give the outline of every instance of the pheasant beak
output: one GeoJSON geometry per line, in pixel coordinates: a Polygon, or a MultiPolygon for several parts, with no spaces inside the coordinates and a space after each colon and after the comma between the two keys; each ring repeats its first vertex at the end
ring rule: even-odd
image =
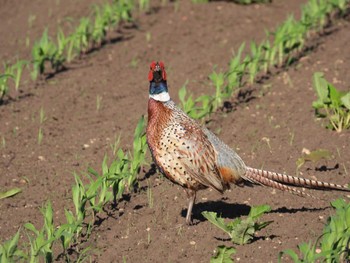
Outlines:
{"type": "Polygon", "coordinates": [[[155,62],[153,61],[150,66],[150,70],[149,73],[148,78],[150,82],[152,81],[157,82],[166,81],[166,76],[165,67],[163,62],[155,62]]]}

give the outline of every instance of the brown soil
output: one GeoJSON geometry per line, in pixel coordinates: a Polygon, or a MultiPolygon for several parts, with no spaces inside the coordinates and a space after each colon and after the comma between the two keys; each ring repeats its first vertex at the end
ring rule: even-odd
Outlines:
{"type": "MultiPolygon", "coordinates": [[[[189,79],[187,88],[196,94],[214,92],[207,79],[215,64],[220,69],[225,69],[233,51],[243,42],[258,41],[265,37],[264,29],[272,30],[291,13],[298,15],[305,0],[275,1],[271,4],[242,6],[223,1],[195,5],[187,1],[156,6],[151,14],[138,16],[136,28],[121,28],[119,40],[69,65],[67,70],[49,79],[33,83],[27,75],[19,93],[11,92],[12,99],[0,106],[0,134],[6,141],[5,147],[0,148],[0,191],[16,187],[22,188],[23,192],[12,198],[0,200],[0,242],[9,239],[24,222],[32,222],[38,227],[42,225],[42,217],[39,210],[46,200],[52,200],[55,212],[55,222],[60,223],[64,216],[64,207],[72,207],[70,188],[74,181],[73,172],[85,172],[88,166],[99,169],[105,152],[111,157],[110,143],[121,133],[123,149],[131,149],[132,133],[140,116],[146,114],[148,94],[147,72],[150,61],[161,59],[166,63],[171,95],[177,101],[177,90],[189,79]],[[38,146],[37,137],[40,126],[44,130],[43,142],[38,146]],[[47,119],[40,125],[39,114],[42,107],[47,119]],[[96,96],[102,96],[101,109],[96,109],[96,96]],[[150,42],[145,41],[147,32],[151,37],[150,42]]],[[[222,196],[209,190],[200,192],[194,210],[194,226],[183,225],[188,202],[182,189],[156,174],[146,179],[144,170],[140,175],[141,190],[127,201],[122,201],[116,210],[106,206],[109,213],[100,215],[103,219],[86,245],[94,247],[92,259],[96,262],[166,262],[207,262],[218,245],[232,245],[225,235],[201,216],[202,211],[214,211],[229,219],[247,215],[251,205],[268,204],[274,209],[263,220],[274,220],[272,224],[258,233],[257,238],[252,244],[237,247],[236,261],[245,262],[276,262],[279,250],[294,248],[303,241],[314,240],[320,235],[324,224],[333,211],[329,206],[330,201],[345,195],[338,192],[312,192],[322,200],[302,198],[260,187],[233,188],[222,196]],[[146,190],[148,186],[152,187],[154,206],[149,208],[146,190]]],[[[340,183],[348,182],[350,167],[350,132],[337,133],[324,128],[325,122],[315,119],[311,103],[316,98],[312,86],[312,74],[317,71],[323,71],[327,79],[343,90],[349,90],[350,50],[349,22],[340,21],[313,41],[313,49],[296,64],[271,76],[262,83],[243,89],[249,98],[232,100],[233,112],[219,112],[213,115],[208,127],[229,145],[233,146],[249,166],[296,174],[296,162],[304,149],[327,149],[335,155],[332,160],[306,164],[301,170],[302,176],[340,183]]],[[[0,57],[5,62],[17,56],[30,59],[30,49],[24,45],[27,35],[31,43],[40,36],[45,27],[56,28],[67,15],[76,19],[88,14],[93,1],[12,1],[0,0],[1,34],[0,57]],[[34,16],[31,26],[27,19],[34,16]]]]}

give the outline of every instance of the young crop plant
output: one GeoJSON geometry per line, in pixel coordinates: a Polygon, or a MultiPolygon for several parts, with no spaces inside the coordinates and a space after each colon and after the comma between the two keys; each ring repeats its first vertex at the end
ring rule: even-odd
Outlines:
{"type": "Polygon", "coordinates": [[[231,259],[232,255],[236,253],[236,250],[232,247],[218,246],[216,250],[216,255],[212,257],[211,256],[210,263],[231,263],[235,262],[231,259]]]}
{"type": "Polygon", "coordinates": [[[298,263],[309,262],[325,262],[329,263],[338,262],[348,262],[350,259],[350,203],[346,202],[342,199],[337,199],[330,204],[336,209],[336,214],[328,218],[327,223],[324,228],[323,233],[314,243],[310,242],[306,243],[305,242],[298,245],[299,252],[297,254],[294,250],[290,249],[285,250],[279,253],[279,262],[281,262],[283,255],[289,256],[293,261],[298,263]]]}
{"type": "Polygon", "coordinates": [[[323,73],[317,72],[313,75],[314,88],[318,96],[318,100],[313,102],[312,106],[315,110],[316,116],[322,118],[326,118],[330,121],[326,128],[335,129],[338,133],[345,129],[350,129],[350,91],[346,92],[342,92],[337,90],[334,86],[325,79],[323,73]]]}
{"type": "Polygon", "coordinates": [[[207,212],[209,211],[202,212],[202,215],[209,221],[216,226],[221,229],[229,235],[233,243],[240,245],[246,244],[251,242],[254,237],[255,232],[260,230],[264,228],[269,225],[272,221],[263,222],[259,223],[257,222],[260,217],[265,213],[271,211],[270,206],[266,205],[259,205],[261,206],[252,207],[246,219],[242,219],[238,218],[231,222],[227,223],[224,222],[223,218],[217,216],[217,213],[213,212],[207,212]]]}
{"type": "Polygon", "coordinates": [[[201,119],[208,116],[213,112],[214,108],[214,103],[213,105],[214,98],[211,96],[207,95],[203,95],[199,97],[195,100],[192,99],[193,96],[190,94],[186,100],[187,91],[186,87],[187,83],[187,80],[186,82],[183,86],[179,91],[179,97],[181,105],[181,107],[187,115],[188,114],[191,118],[196,119],[201,119]]]}
{"type": "Polygon", "coordinates": [[[51,68],[56,72],[62,69],[64,61],[66,60],[63,54],[62,50],[59,50],[56,45],[51,39],[48,35],[48,29],[46,28],[40,40],[35,43],[32,49],[32,61],[33,67],[32,78],[35,79],[37,78],[39,74],[43,74],[45,72],[46,62],[48,62],[51,64],[51,68]]]}
{"type": "Polygon", "coordinates": [[[148,146],[147,145],[147,141],[146,134],[145,130],[146,124],[144,116],[142,116],[138,122],[137,126],[134,133],[133,150],[132,158],[130,166],[130,172],[131,176],[128,179],[128,185],[129,189],[133,189],[137,183],[137,177],[140,170],[143,165],[146,164],[145,158],[148,146]]]}
{"type": "Polygon", "coordinates": [[[26,260],[30,257],[26,253],[26,252],[18,248],[18,243],[20,235],[20,229],[19,229],[12,239],[6,241],[2,244],[0,244],[0,262],[18,262],[21,260],[26,260]]]}
{"type": "Polygon", "coordinates": [[[92,27],[91,22],[89,18],[83,17],[85,18],[81,18],[79,24],[76,29],[74,33],[69,37],[69,44],[67,56],[69,62],[74,59],[75,56],[87,53],[89,49],[89,45],[91,37],[92,31],[92,27]]]}
{"type": "Polygon", "coordinates": [[[261,68],[263,65],[262,60],[263,62],[263,58],[262,54],[264,45],[262,44],[258,45],[254,42],[251,42],[250,49],[251,47],[251,57],[248,64],[249,77],[249,81],[252,85],[253,84],[257,74],[260,72],[261,68]]]}
{"type": "MultiPolygon", "coordinates": [[[[229,63],[229,71],[219,74],[214,71],[209,77],[214,83],[216,90],[215,95],[203,97],[196,99],[190,96],[185,100],[186,92],[186,87],[181,88],[179,92],[180,101],[185,112],[193,118],[202,118],[208,115],[214,110],[218,109],[224,98],[228,98],[232,96],[233,92],[244,86],[246,81],[252,84],[256,79],[256,77],[260,72],[269,73],[269,68],[287,66],[296,60],[298,55],[305,47],[305,42],[310,31],[319,31],[326,26],[325,19],[333,13],[337,12],[343,15],[347,7],[349,0],[310,0],[302,9],[301,20],[296,20],[292,15],[273,32],[267,32],[266,39],[259,44],[252,42],[250,45],[250,51],[242,61],[241,57],[245,47],[244,42],[239,48],[237,53],[232,58],[229,63]],[[203,107],[198,107],[198,100],[203,101],[203,107]]],[[[349,121],[343,118],[342,123],[349,121]]],[[[247,3],[253,2],[248,0],[247,3]]]]}
{"type": "Polygon", "coordinates": [[[303,153],[302,157],[298,158],[296,162],[297,167],[297,171],[306,163],[304,162],[310,161],[314,163],[315,163],[323,159],[329,160],[333,157],[331,152],[327,150],[321,149],[317,149],[319,150],[311,151],[312,152],[308,151],[304,152],[303,153]]]}
{"type": "Polygon", "coordinates": [[[110,9],[105,9],[101,8],[97,5],[95,5],[94,8],[94,15],[95,15],[94,19],[94,23],[91,36],[92,37],[93,45],[94,47],[99,48],[102,46],[102,42],[105,40],[107,32],[111,18],[111,14],[113,14],[108,10],[110,9]],[[106,10],[107,12],[104,11],[106,10]]]}
{"type": "Polygon", "coordinates": [[[224,78],[224,73],[216,73],[215,71],[211,74],[209,75],[209,79],[211,80],[215,87],[215,95],[213,101],[213,110],[215,110],[219,108],[222,104],[224,95],[226,95],[223,92],[223,88],[225,79],[224,78]]]}
{"type": "Polygon", "coordinates": [[[237,52],[234,56],[229,63],[229,69],[225,76],[227,79],[228,83],[226,87],[224,88],[225,98],[230,98],[235,90],[243,85],[242,80],[245,73],[245,71],[247,64],[245,61],[241,62],[242,53],[245,47],[245,43],[242,43],[237,52]]]}
{"type": "Polygon", "coordinates": [[[71,57],[68,56],[68,53],[67,48],[70,42],[70,40],[69,36],[66,37],[62,29],[60,28],[58,29],[57,38],[57,53],[55,56],[61,60],[62,60],[62,64],[66,59],[69,63],[71,61],[71,57]]]}
{"type": "Polygon", "coordinates": [[[34,225],[30,223],[23,224],[28,231],[27,235],[30,242],[30,257],[29,262],[37,262],[39,256],[42,256],[46,262],[53,262],[53,254],[52,247],[54,242],[57,238],[55,235],[55,228],[53,222],[53,210],[50,202],[48,202],[47,205],[42,208],[41,211],[44,217],[44,226],[40,229],[36,229],[34,225]]]}
{"type": "Polygon", "coordinates": [[[28,61],[22,60],[17,60],[17,62],[11,66],[7,64],[4,64],[4,74],[0,74],[0,102],[3,100],[4,96],[8,94],[10,86],[11,86],[10,81],[13,82],[14,87],[16,91],[18,90],[20,83],[23,70],[24,66],[28,65],[28,61]]]}
{"type": "Polygon", "coordinates": [[[13,75],[4,73],[6,74],[0,74],[0,102],[2,102],[4,97],[8,94],[9,88],[9,81],[10,79],[14,79],[13,75]]]}
{"type": "Polygon", "coordinates": [[[145,11],[149,11],[150,7],[150,0],[139,0],[139,10],[143,12],[145,11]]]}
{"type": "Polygon", "coordinates": [[[2,199],[11,197],[16,195],[20,193],[21,192],[23,191],[19,188],[13,188],[9,190],[4,192],[0,192],[0,200],[2,199]]]}

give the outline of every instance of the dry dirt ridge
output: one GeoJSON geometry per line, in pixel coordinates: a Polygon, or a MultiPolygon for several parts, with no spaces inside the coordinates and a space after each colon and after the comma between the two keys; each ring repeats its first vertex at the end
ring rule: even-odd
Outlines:
{"type": "MultiPolygon", "coordinates": [[[[197,95],[214,91],[207,79],[215,64],[220,69],[225,69],[233,51],[243,42],[264,39],[264,29],[272,30],[291,13],[299,16],[300,6],[307,1],[275,1],[271,4],[240,6],[223,0],[197,6],[185,0],[163,6],[157,3],[153,13],[138,15],[137,28],[122,28],[119,33],[123,36],[121,41],[111,44],[68,66],[68,70],[52,78],[32,83],[27,75],[20,92],[21,98],[0,106],[0,135],[7,143],[0,150],[0,180],[1,190],[20,187],[24,192],[12,198],[0,200],[0,242],[11,237],[24,222],[31,222],[39,228],[43,224],[39,209],[46,200],[52,200],[57,224],[64,219],[64,207],[73,208],[70,190],[74,181],[73,170],[79,173],[91,166],[98,169],[106,152],[111,156],[111,144],[120,133],[122,149],[131,149],[132,133],[140,116],[146,114],[148,94],[147,72],[150,61],[160,59],[166,63],[171,95],[176,102],[178,89],[189,79],[187,88],[197,95]],[[40,126],[45,131],[42,145],[36,143],[40,126]],[[40,125],[39,114],[41,108],[45,111],[46,121],[40,125]],[[100,110],[95,109],[97,96],[102,98],[100,110]],[[147,43],[145,35],[151,35],[151,40],[147,43]]],[[[248,214],[251,205],[268,204],[274,209],[263,218],[275,222],[259,233],[252,244],[237,247],[236,262],[276,262],[278,252],[287,248],[294,248],[303,241],[314,240],[321,234],[324,223],[333,210],[329,208],[329,201],[345,195],[331,192],[314,192],[323,200],[306,199],[260,187],[234,188],[223,196],[210,191],[200,192],[194,211],[195,226],[184,226],[187,201],[183,190],[157,175],[145,176],[146,170],[140,174],[141,190],[114,208],[107,207],[108,214],[100,214],[101,220],[89,241],[82,246],[93,246],[92,260],[96,262],[207,262],[218,245],[232,245],[223,232],[213,226],[200,215],[202,211],[216,211],[228,220],[248,214]],[[151,187],[154,205],[149,207],[146,193],[147,187],[151,187]]],[[[214,114],[208,127],[238,152],[249,166],[295,174],[296,162],[304,148],[312,150],[327,149],[333,153],[333,160],[306,164],[301,170],[302,176],[340,183],[349,182],[350,160],[350,131],[338,133],[325,129],[322,121],[315,119],[311,104],[315,97],[312,87],[312,74],[320,70],[338,89],[349,90],[350,66],[349,21],[337,21],[328,33],[317,39],[315,49],[304,55],[298,63],[282,71],[259,84],[247,88],[249,97],[241,101],[233,99],[233,112],[214,114]]],[[[53,29],[66,16],[77,18],[88,14],[92,1],[51,0],[13,1],[0,0],[0,14],[4,21],[0,25],[0,56],[3,61],[8,61],[18,54],[21,58],[30,58],[30,51],[25,44],[27,36],[31,43],[40,36],[46,25],[53,29]]]]}

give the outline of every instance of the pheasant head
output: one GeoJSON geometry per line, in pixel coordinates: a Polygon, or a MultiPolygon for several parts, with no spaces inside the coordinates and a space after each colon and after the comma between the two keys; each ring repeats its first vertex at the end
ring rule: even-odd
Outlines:
{"type": "Polygon", "coordinates": [[[150,70],[148,76],[148,80],[150,81],[149,96],[151,98],[158,101],[165,102],[170,100],[170,97],[168,91],[166,78],[166,74],[165,67],[163,62],[157,62],[153,61],[150,66],[150,70]]]}

